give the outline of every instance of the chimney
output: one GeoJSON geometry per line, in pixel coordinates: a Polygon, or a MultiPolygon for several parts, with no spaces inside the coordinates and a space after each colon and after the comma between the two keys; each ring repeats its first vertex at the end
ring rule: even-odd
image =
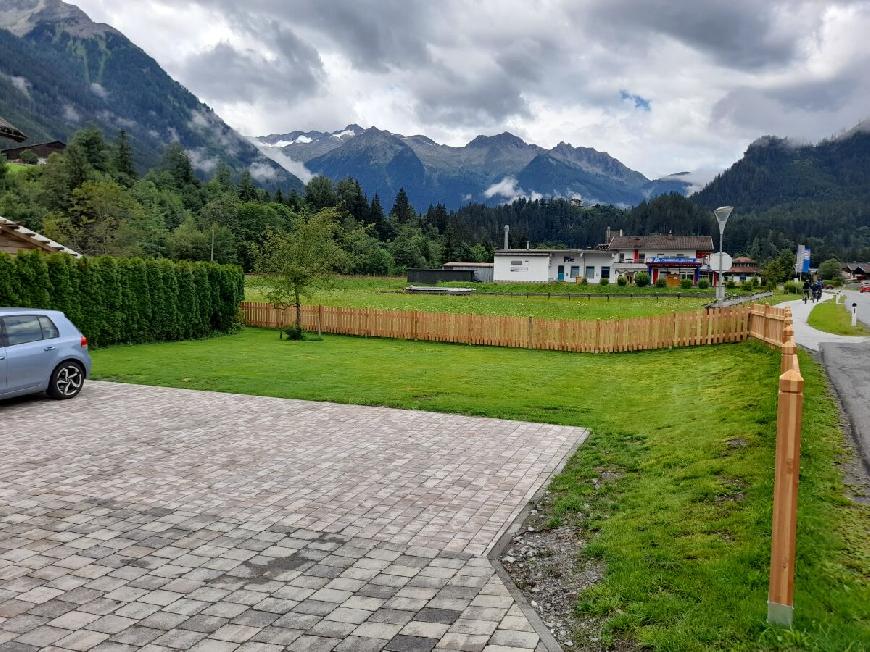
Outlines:
{"type": "Polygon", "coordinates": [[[527,240],[526,245],[526,249],[529,250],[530,248],[530,241],[527,240]]]}
{"type": "Polygon", "coordinates": [[[619,232],[619,236],[622,237],[623,235],[623,229],[620,229],[619,232]]]}
{"type": "Polygon", "coordinates": [[[505,225],[504,228],[504,248],[505,250],[509,249],[509,225],[505,225]]]}
{"type": "Polygon", "coordinates": [[[610,226],[606,226],[605,239],[605,244],[609,244],[612,238],[611,237],[611,230],[610,226]]]}

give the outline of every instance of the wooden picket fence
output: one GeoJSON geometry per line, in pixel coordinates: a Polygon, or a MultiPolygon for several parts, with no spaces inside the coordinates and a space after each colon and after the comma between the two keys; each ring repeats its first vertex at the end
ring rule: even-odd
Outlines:
{"type": "MultiPolygon", "coordinates": [[[[305,305],[302,309],[302,325],[305,330],[337,334],[576,352],[606,353],[704,345],[743,341],[751,335],[774,346],[780,337],[787,318],[783,311],[765,306],[725,308],[620,319],[596,320],[558,319],[371,309],[305,305]]],[[[243,302],[242,307],[245,324],[252,326],[278,328],[287,326],[295,322],[295,308],[277,309],[266,303],[243,302]]]]}

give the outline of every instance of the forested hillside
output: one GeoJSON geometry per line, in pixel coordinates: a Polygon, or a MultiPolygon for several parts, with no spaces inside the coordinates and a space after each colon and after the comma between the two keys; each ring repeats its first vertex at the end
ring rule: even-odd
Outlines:
{"type": "MultiPolygon", "coordinates": [[[[152,58],[112,27],[93,23],[79,8],[54,0],[0,0],[0,114],[25,132],[30,138],[24,145],[52,139],[68,140],[77,129],[94,125],[110,135],[123,128],[134,146],[136,166],[141,172],[158,163],[165,144],[178,141],[189,153],[196,173],[203,177],[212,173],[221,161],[236,175],[246,170],[264,187],[302,190],[302,182],[262,154],[255,146],[228,126],[207,106],[169,76],[152,58]]],[[[0,149],[16,144],[0,139],[0,149]]]]}
{"type": "Polygon", "coordinates": [[[729,203],[737,208],[726,230],[728,242],[758,257],[765,258],[788,244],[807,244],[812,248],[814,264],[832,256],[854,260],[870,260],[870,131],[857,127],[849,134],[811,146],[797,146],[788,140],[766,137],[752,144],[741,159],[691,199],[707,210],[729,203]]]}

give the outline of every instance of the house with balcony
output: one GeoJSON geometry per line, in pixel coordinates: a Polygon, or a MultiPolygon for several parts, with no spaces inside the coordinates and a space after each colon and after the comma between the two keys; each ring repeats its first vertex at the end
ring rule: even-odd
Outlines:
{"type": "Polygon", "coordinates": [[[678,286],[683,279],[690,279],[694,285],[708,269],[706,259],[715,250],[711,236],[675,235],[623,235],[620,231],[619,235],[612,236],[606,244],[612,258],[611,272],[615,278],[622,274],[631,281],[637,272],[642,271],[648,272],[654,284],[659,278],[665,278],[669,286],[678,286]]]}

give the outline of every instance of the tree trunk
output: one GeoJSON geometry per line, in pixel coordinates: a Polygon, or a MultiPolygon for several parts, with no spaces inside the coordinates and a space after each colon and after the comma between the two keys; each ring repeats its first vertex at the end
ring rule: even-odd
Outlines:
{"type": "Polygon", "coordinates": [[[296,315],[296,325],[297,329],[301,332],[302,326],[301,303],[300,295],[298,290],[295,290],[294,292],[296,315]]]}

